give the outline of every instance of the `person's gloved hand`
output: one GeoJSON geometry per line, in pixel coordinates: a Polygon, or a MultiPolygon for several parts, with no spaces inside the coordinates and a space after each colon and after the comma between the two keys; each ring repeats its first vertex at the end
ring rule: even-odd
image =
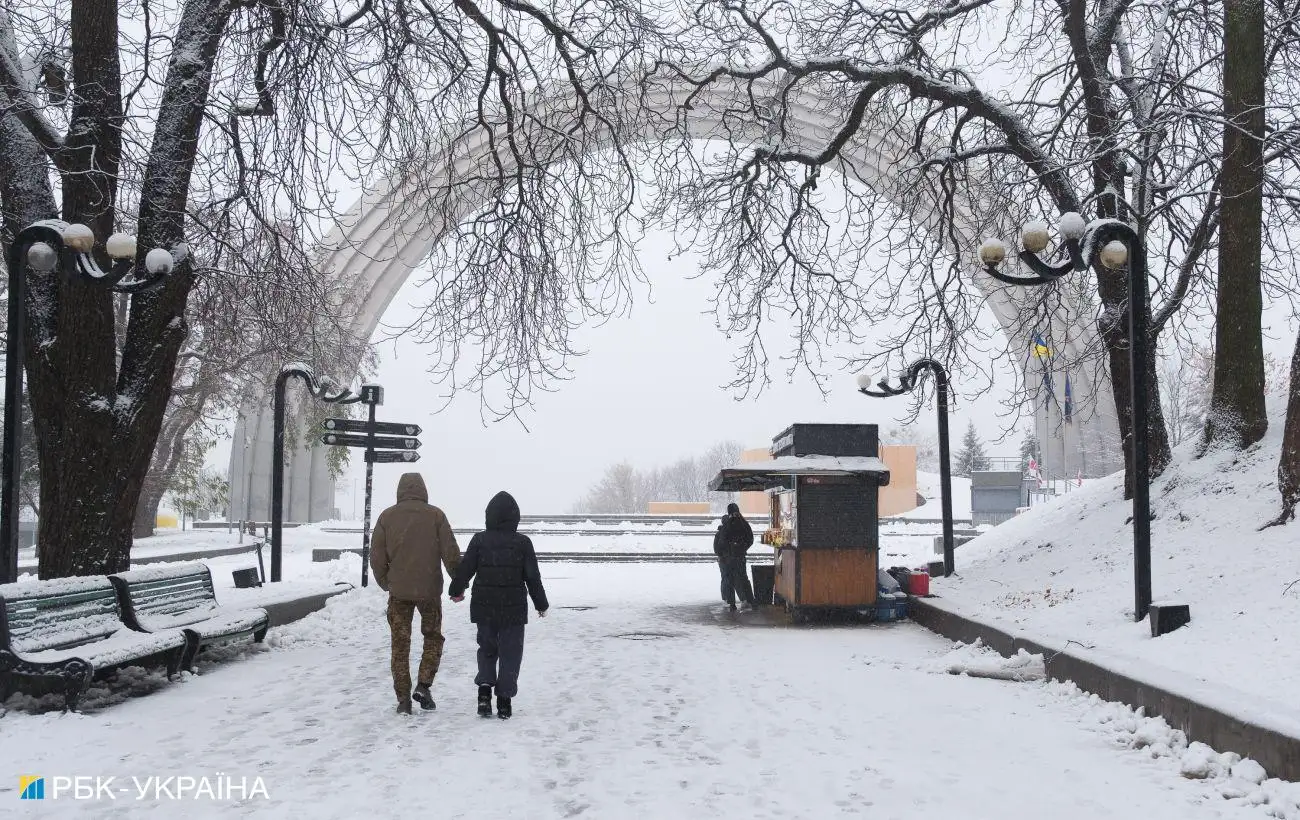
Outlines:
{"type": "Polygon", "coordinates": [[[464,598],[464,594],[456,596],[450,596],[452,601],[458,603],[463,602],[464,598]]]}
{"type": "Polygon", "coordinates": [[[537,614],[539,615],[537,616],[544,618],[546,617],[549,610],[539,610],[537,614]]]}

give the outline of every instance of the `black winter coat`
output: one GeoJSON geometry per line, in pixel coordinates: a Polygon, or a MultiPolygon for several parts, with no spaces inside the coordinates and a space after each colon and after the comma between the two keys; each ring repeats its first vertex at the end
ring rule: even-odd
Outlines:
{"type": "MultiPolygon", "coordinates": [[[[754,535],[751,527],[744,517],[739,515],[735,516],[729,515],[723,518],[721,525],[721,539],[725,545],[728,554],[732,557],[743,557],[754,542],[754,535]]],[[[715,553],[717,549],[715,536],[715,553]]]]}
{"type": "Polygon", "coordinates": [[[473,578],[470,612],[472,622],[506,625],[526,624],[528,620],[528,599],[530,595],[534,606],[540,612],[546,611],[549,605],[542,583],[535,551],[530,539],[517,532],[520,515],[519,507],[511,495],[503,491],[493,497],[486,509],[486,530],[473,535],[448,591],[451,597],[462,595],[473,578]]]}

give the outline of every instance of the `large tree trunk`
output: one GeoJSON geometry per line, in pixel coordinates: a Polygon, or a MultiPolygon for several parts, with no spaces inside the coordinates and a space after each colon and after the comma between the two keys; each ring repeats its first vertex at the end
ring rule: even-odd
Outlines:
{"type": "Polygon", "coordinates": [[[1300,501],[1300,336],[1298,336],[1291,364],[1289,394],[1278,473],[1278,484],[1282,499],[1282,511],[1278,518],[1273,521],[1273,525],[1284,524],[1294,519],[1296,506],[1300,501]]]}
{"type": "MultiPolygon", "coordinates": [[[[1129,274],[1127,270],[1112,271],[1096,264],[1095,269],[1103,309],[1098,324],[1098,331],[1106,346],[1110,379],[1116,408],[1118,426],[1123,448],[1125,465],[1124,498],[1131,498],[1134,490],[1132,372],[1130,336],[1127,312],[1129,308],[1129,274]]],[[[1157,340],[1154,334],[1148,345],[1145,373],[1147,387],[1148,453],[1151,477],[1159,476],[1171,461],[1172,455],[1161,401],[1157,360],[1157,340]]],[[[1098,163],[1093,167],[1099,190],[1109,184],[1117,190],[1116,180],[1122,185],[1123,171],[1111,163],[1098,163]]],[[[1123,218],[1114,197],[1104,196],[1100,200],[1101,217],[1123,218]]],[[[1151,325],[1150,304],[1140,306],[1146,313],[1146,327],[1151,325]]]]}
{"type": "MultiPolygon", "coordinates": [[[[133,296],[119,364],[112,291],[61,276],[31,280],[27,368],[41,463],[41,505],[44,515],[39,534],[40,578],[110,573],[127,569],[138,502],[168,401],[179,348],[187,332],[183,311],[193,281],[190,263],[186,259],[155,292],[133,296]]],[[[65,219],[89,224],[101,242],[114,230],[117,162],[121,140],[121,104],[116,5],[80,0],[72,4],[73,77],[76,89],[67,146],[60,154],[65,219]]],[[[224,0],[188,0],[183,9],[174,47],[187,58],[170,61],[140,196],[139,248],[174,248],[181,242],[189,184],[216,51],[232,7],[224,0]]]]}
{"type": "Polygon", "coordinates": [[[1261,268],[1264,167],[1262,149],[1265,126],[1265,17],[1263,0],[1225,0],[1224,57],[1224,148],[1221,172],[1222,199],[1219,238],[1215,360],[1213,390],[1205,431],[1205,443],[1244,448],[1262,439],[1267,429],[1262,328],[1261,268]]]}
{"type": "MultiPolygon", "coordinates": [[[[1087,132],[1095,147],[1091,170],[1094,196],[1097,202],[1097,216],[1132,221],[1134,215],[1124,212],[1118,193],[1127,190],[1128,178],[1116,126],[1118,116],[1108,83],[1103,80],[1100,69],[1110,57],[1107,51],[1097,50],[1089,35],[1088,4],[1080,1],[1061,5],[1066,12],[1065,27],[1083,90],[1087,132]]],[[[1133,424],[1129,331],[1126,313],[1128,300],[1128,271],[1112,271],[1099,264],[1094,266],[1101,308],[1098,331],[1107,348],[1109,371],[1125,459],[1125,498],[1133,494],[1133,424]]],[[[1159,475],[1170,461],[1170,449],[1160,401],[1157,370],[1155,363],[1156,339],[1152,338],[1148,347],[1150,353],[1146,367],[1149,400],[1148,415],[1148,449],[1152,477],[1159,475]]],[[[1057,206],[1064,210],[1082,211],[1080,202],[1063,202],[1058,199],[1057,206]]],[[[1149,326],[1150,304],[1138,307],[1146,312],[1149,326]]],[[[1143,226],[1134,224],[1141,234],[1143,226]]]]}

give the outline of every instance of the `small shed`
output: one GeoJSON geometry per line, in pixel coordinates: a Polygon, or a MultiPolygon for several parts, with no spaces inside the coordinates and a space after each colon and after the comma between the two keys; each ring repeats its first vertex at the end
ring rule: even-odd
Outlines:
{"type": "Polygon", "coordinates": [[[890,471],[879,457],[876,425],[795,424],[773,439],[771,461],[741,464],[721,470],[709,485],[711,490],[727,492],[762,490],[770,495],[769,519],[760,539],[774,549],[774,601],[797,613],[809,609],[852,609],[875,606],[877,593],[879,540],[878,517],[878,487],[888,485],[890,471]]]}

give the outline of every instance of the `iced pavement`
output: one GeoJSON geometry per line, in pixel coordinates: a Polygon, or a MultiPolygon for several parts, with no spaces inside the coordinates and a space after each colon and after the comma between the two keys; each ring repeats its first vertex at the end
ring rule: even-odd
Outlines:
{"type": "Polygon", "coordinates": [[[139,816],[333,818],[825,818],[830,817],[991,819],[1264,817],[1261,810],[1223,799],[1211,783],[1180,778],[1177,763],[1119,746],[1085,701],[1055,685],[1023,684],[950,676],[933,670],[951,645],[913,625],[786,628],[755,615],[733,619],[717,605],[717,571],[706,565],[572,565],[543,567],[554,612],[531,624],[513,720],[483,720],[474,715],[474,645],[467,605],[445,604],[446,655],[434,691],[439,709],[407,718],[393,714],[383,595],[372,587],[343,596],[306,620],[272,632],[272,646],[141,697],[85,715],[11,713],[0,721],[0,756],[9,781],[0,801],[16,801],[16,774],[262,777],[271,799],[242,802],[53,801],[7,806],[5,815],[123,817],[139,816]]]}

